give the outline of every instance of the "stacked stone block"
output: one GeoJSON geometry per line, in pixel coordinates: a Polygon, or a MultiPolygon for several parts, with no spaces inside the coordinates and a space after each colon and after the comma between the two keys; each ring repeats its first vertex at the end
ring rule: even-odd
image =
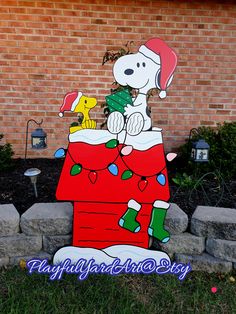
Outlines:
{"type": "MultiPolygon", "coordinates": [[[[185,232],[177,234],[172,234],[170,241],[166,244],[161,244],[160,247],[165,251],[179,263],[190,263],[193,270],[201,270],[209,272],[227,272],[231,271],[233,267],[236,268],[236,209],[211,207],[205,206],[198,206],[193,215],[191,221],[191,233],[185,232]]],[[[168,223],[166,227],[168,230],[168,223]]]]}
{"type": "Polygon", "coordinates": [[[13,205],[0,205],[0,266],[18,264],[21,259],[28,260],[36,257],[42,259],[46,258],[50,261],[55,251],[61,247],[71,244],[72,218],[73,214],[73,209],[71,203],[39,203],[34,205],[23,214],[20,219],[19,214],[13,205]]]}
{"type": "MultiPolygon", "coordinates": [[[[206,238],[206,252],[203,256],[192,257],[192,263],[193,269],[199,270],[206,268],[205,270],[211,272],[211,271],[228,272],[235,266],[236,258],[236,209],[204,206],[198,206],[193,214],[191,222],[191,232],[198,236],[202,236],[206,238]],[[211,265],[215,265],[214,267],[210,267],[211,265]],[[202,263],[199,263],[200,259],[202,263]]],[[[178,257],[178,261],[185,257],[178,257]]]]}
{"type": "MultiPolygon", "coordinates": [[[[193,270],[201,270],[209,272],[230,272],[234,266],[236,270],[236,209],[201,206],[197,207],[193,215],[189,226],[188,217],[176,204],[171,204],[166,216],[166,228],[171,234],[171,238],[169,242],[165,244],[161,244],[153,238],[153,246],[168,253],[171,258],[179,263],[190,263],[193,270]]],[[[21,259],[28,260],[34,257],[51,260],[54,253],[60,248],[72,244],[72,231],[73,209],[71,203],[56,203],[41,203],[35,204],[30,208],[20,217],[18,212],[12,204],[6,205],[0,205],[0,266],[11,265],[18,264],[21,259]]]]}

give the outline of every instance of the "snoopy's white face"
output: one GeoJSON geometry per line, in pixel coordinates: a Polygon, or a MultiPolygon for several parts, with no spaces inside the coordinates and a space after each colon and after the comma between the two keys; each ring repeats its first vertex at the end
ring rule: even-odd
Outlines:
{"type": "Polygon", "coordinates": [[[115,79],[120,85],[125,86],[127,85],[131,87],[136,89],[148,91],[148,90],[156,87],[156,75],[160,68],[160,65],[157,64],[150,59],[144,56],[142,53],[138,52],[139,53],[124,56],[118,59],[115,63],[113,68],[113,72],[115,79]]]}

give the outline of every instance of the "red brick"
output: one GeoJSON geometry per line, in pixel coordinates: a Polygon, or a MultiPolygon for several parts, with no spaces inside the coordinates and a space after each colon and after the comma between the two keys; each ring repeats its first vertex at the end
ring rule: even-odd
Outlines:
{"type": "Polygon", "coordinates": [[[42,1],[35,1],[36,7],[51,8],[55,7],[54,6],[54,4],[55,3],[51,2],[46,1],[48,2],[42,1]]]}
{"type": "Polygon", "coordinates": [[[206,81],[208,80],[204,81],[206,80],[197,80],[196,83],[198,85],[211,85],[211,81],[206,81]]]}
{"type": "MultiPolygon", "coordinates": [[[[132,28],[130,27],[117,27],[116,30],[118,32],[132,32],[132,28]]],[[[138,31],[137,28],[136,31],[138,31]]]]}
{"type": "MultiPolygon", "coordinates": [[[[170,149],[181,144],[193,126],[206,125],[214,126],[218,122],[235,120],[235,43],[232,35],[235,30],[235,4],[220,4],[216,2],[162,1],[120,1],[115,4],[113,0],[84,0],[83,2],[70,0],[49,2],[37,1],[1,1],[0,7],[1,29],[0,38],[1,42],[0,105],[7,114],[0,115],[1,125],[6,129],[7,137],[15,141],[16,156],[23,156],[22,139],[17,140],[12,129],[12,121],[20,128],[24,128],[26,119],[33,116],[46,116],[45,125],[50,136],[49,148],[43,153],[50,157],[57,147],[67,143],[67,136],[62,139],[60,135],[68,133],[68,126],[74,118],[73,113],[62,120],[57,120],[57,113],[66,92],[71,90],[78,89],[97,98],[99,104],[92,114],[100,125],[104,120],[100,104],[104,102],[104,96],[109,94],[114,79],[112,75],[112,63],[101,66],[102,58],[106,50],[117,50],[130,40],[135,41],[131,48],[133,52],[150,37],[159,36],[175,49],[179,57],[178,65],[172,86],[168,90],[166,99],[161,101],[157,95],[150,99],[154,125],[163,125],[166,146],[170,149]]],[[[34,157],[39,156],[34,152],[29,152],[29,156],[34,157]]]]}
{"type": "Polygon", "coordinates": [[[20,6],[27,7],[34,7],[35,5],[35,1],[18,1],[18,5],[20,6]]]}
{"type": "Polygon", "coordinates": [[[224,107],[224,105],[222,104],[209,104],[209,108],[214,109],[223,109],[224,107]]]}
{"type": "Polygon", "coordinates": [[[93,19],[92,18],[91,23],[96,24],[108,24],[108,22],[106,20],[102,19],[93,19]]]}
{"type": "Polygon", "coordinates": [[[216,114],[226,115],[226,116],[230,115],[231,111],[229,110],[218,110],[217,109],[216,114]]]}
{"type": "Polygon", "coordinates": [[[214,125],[216,123],[213,121],[207,121],[205,120],[204,122],[204,120],[200,122],[201,125],[208,126],[214,125]]]}

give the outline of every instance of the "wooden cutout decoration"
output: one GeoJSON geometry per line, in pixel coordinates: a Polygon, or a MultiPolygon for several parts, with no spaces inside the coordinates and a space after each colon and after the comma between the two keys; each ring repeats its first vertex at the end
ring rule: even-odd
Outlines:
{"type": "Polygon", "coordinates": [[[106,99],[110,113],[107,122],[107,130],[96,130],[96,122],[91,122],[88,111],[96,105],[94,99],[83,96],[81,92],[68,93],[60,110],[60,117],[65,111],[82,112],[86,115],[81,127],[70,129],[68,149],[58,185],[56,195],[58,200],[74,201],[73,232],[73,246],[107,250],[109,253],[109,247],[121,245],[128,245],[138,249],[149,247],[149,236],[155,237],[161,242],[165,243],[170,239],[170,234],[165,228],[165,219],[169,204],[169,189],[166,165],[166,160],[170,161],[174,159],[174,153],[165,156],[161,129],[152,127],[152,121],[147,105],[147,93],[154,88],[160,89],[159,98],[166,98],[167,90],[172,81],[177,62],[177,57],[175,53],[165,42],[158,38],[152,38],[140,47],[137,53],[123,56],[116,61],[113,68],[114,78],[120,85],[130,87],[137,90],[137,96],[132,98],[128,89],[109,95],[106,99]]]}
{"type": "Polygon", "coordinates": [[[96,121],[92,120],[89,115],[89,111],[97,105],[97,100],[94,98],[87,97],[82,94],[82,92],[81,92],[73,91],[75,92],[70,92],[65,95],[62,106],[61,106],[59,114],[60,117],[63,117],[65,111],[69,111],[74,112],[79,114],[80,112],[83,116],[83,119],[81,125],[73,126],[70,127],[70,133],[74,133],[80,130],[85,129],[96,129],[96,121]]]}

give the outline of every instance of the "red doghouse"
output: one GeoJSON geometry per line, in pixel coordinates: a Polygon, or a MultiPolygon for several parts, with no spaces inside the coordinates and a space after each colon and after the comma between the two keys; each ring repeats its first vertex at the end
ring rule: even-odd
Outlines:
{"type": "Polygon", "coordinates": [[[129,244],[149,248],[149,237],[147,231],[153,202],[157,199],[169,201],[169,189],[161,129],[144,132],[136,136],[127,136],[123,130],[118,137],[105,130],[87,130],[79,131],[69,136],[69,144],[64,164],[58,185],[56,195],[58,200],[74,201],[73,236],[73,246],[103,248],[117,244],[129,244]],[[133,233],[119,226],[118,221],[127,209],[127,204],[130,199],[134,199],[141,203],[142,207],[138,215],[138,220],[142,229],[138,233],[133,233]],[[123,156],[123,148],[128,146],[130,153],[123,156]],[[161,174],[162,182],[158,179],[161,174]]]}

